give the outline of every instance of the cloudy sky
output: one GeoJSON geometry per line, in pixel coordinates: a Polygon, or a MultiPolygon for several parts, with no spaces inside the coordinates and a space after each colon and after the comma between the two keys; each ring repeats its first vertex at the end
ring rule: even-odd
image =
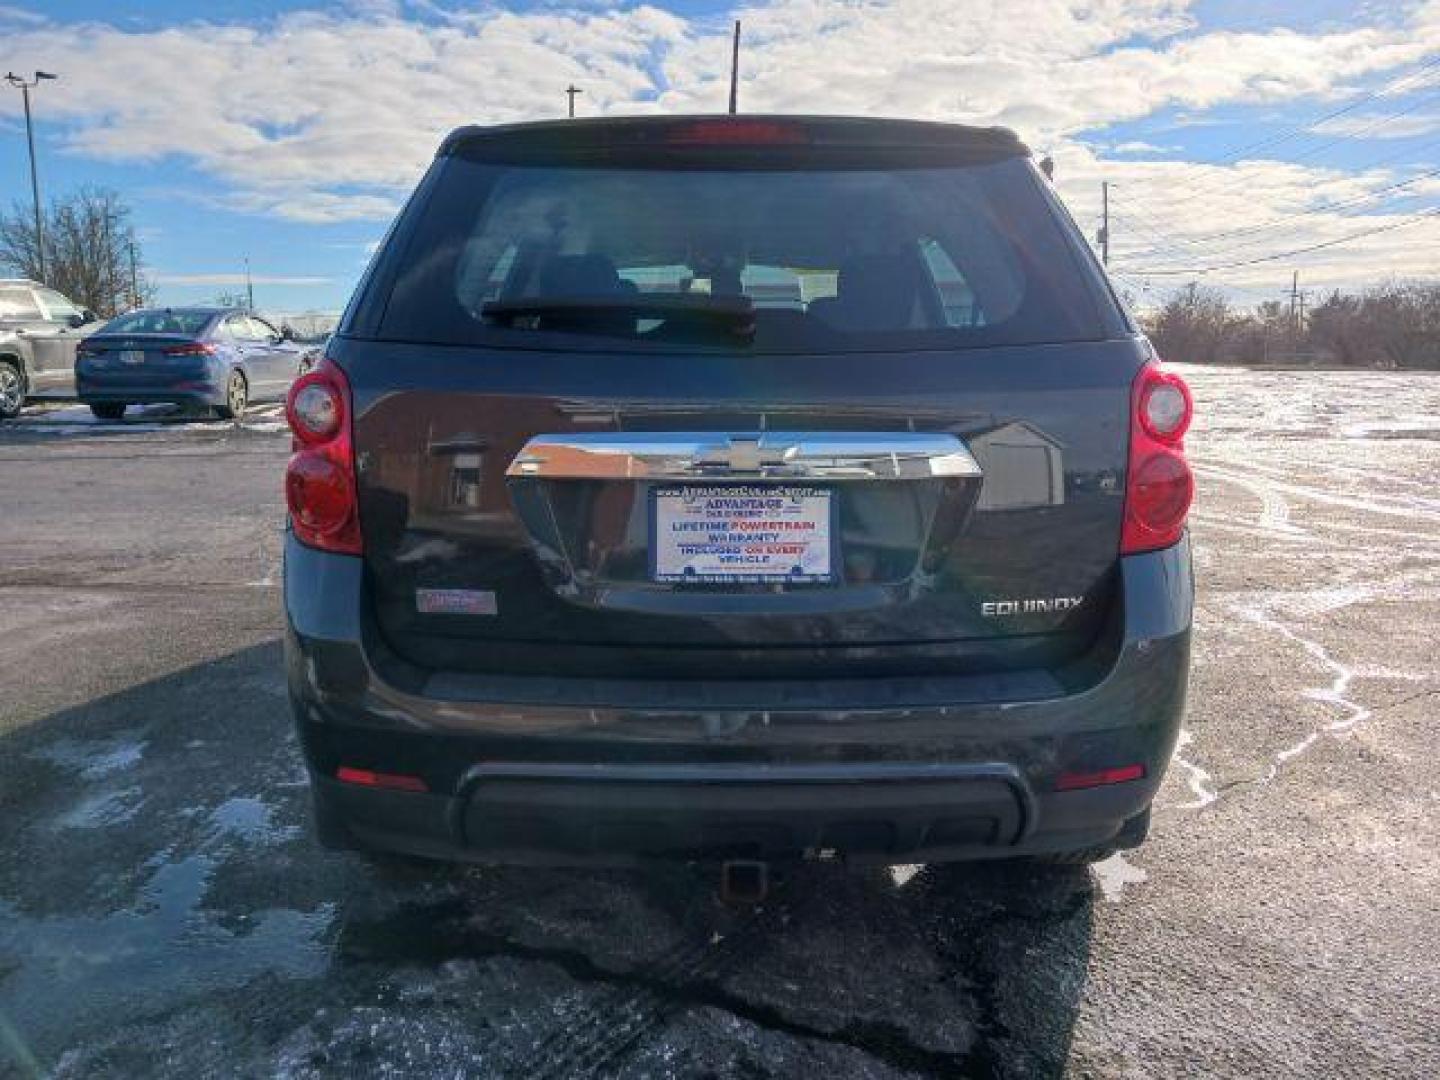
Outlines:
{"type": "MultiPolygon", "coordinates": [[[[663,3],[467,3],[462,0],[152,0],[0,0],[0,69],[59,73],[36,94],[42,185],[53,194],[90,182],[119,189],[134,204],[149,270],[170,303],[207,298],[235,283],[249,257],[261,305],[286,310],[340,307],[378,237],[446,131],[459,124],[558,116],[573,81],[583,114],[716,111],[725,105],[730,19],[745,21],[741,109],[921,117],[1014,127],[1036,151],[1054,155],[1060,190],[1088,232],[1098,223],[1101,180],[1112,181],[1113,268],[1125,286],[1147,301],[1198,275],[1248,302],[1280,294],[1296,268],[1309,289],[1362,284],[1388,276],[1440,278],[1440,116],[1440,0],[868,0],[844,3],[786,0],[736,7],[710,0],[667,0],[663,3]]],[[[29,199],[19,92],[0,87],[0,201],[29,199]]]]}

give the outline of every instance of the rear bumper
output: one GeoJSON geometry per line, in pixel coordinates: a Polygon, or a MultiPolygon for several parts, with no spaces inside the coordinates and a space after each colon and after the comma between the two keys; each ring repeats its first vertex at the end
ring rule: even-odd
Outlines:
{"type": "Polygon", "coordinates": [[[121,373],[105,376],[79,376],[76,383],[76,397],[85,404],[99,404],[116,403],[135,404],[178,403],[212,405],[223,404],[225,399],[225,389],[223,380],[208,374],[202,376],[188,375],[167,380],[151,378],[141,379],[127,378],[121,373]]]}
{"type": "Polygon", "coordinates": [[[603,682],[549,687],[571,680],[460,679],[408,668],[387,651],[365,616],[362,560],[318,553],[291,540],[286,549],[287,670],[298,727],[316,792],[362,844],[447,858],[520,863],[615,864],[653,856],[781,857],[830,851],[858,861],[920,862],[1067,851],[1104,844],[1151,803],[1177,738],[1186,693],[1192,596],[1188,544],[1121,560],[1122,585],[1111,632],[1086,662],[1050,677],[982,677],[892,681],[889,704],[878,703],[873,686],[847,706],[845,680],[798,695],[790,706],[746,694],[743,683],[701,686],[665,705],[603,682]],[[379,790],[334,780],[340,765],[422,778],[428,793],[379,790]],[[1060,776],[1137,764],[1145,769],[1141,779],[1082,790],[1056,790],[1060,776]]]}

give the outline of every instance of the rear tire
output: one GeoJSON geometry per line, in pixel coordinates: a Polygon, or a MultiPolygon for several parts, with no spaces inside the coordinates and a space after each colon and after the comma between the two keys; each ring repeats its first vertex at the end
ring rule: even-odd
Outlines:
{"type": "Polygon", "coordinates": [[[25,380],[19,366],[13,360],[0,361],[0,420],[15,419],[19,414],[25,402],[25,380]]]}
{"type": "Polygon", "coordinates": [[[224,420],[239,420],[243,418],[248,404],[248,384],[244,375],[239,369],[232,371],[227,381],[225,402],[216,409],[217,415],[224,420]]]}
{"type": "Polygon", "coordinates": [[[127,407],[125,403],[93,403],[88,406],[97,419],[108,421],[117,421],[122,419],[127,407]]]}

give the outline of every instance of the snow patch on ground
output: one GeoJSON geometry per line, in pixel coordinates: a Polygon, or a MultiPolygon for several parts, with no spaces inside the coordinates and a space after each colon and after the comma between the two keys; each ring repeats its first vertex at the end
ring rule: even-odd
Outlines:
{"type": "Polygon", "coordinates": [[[1130,863],[1122,853],[1117,852],[1105,860],[1092,864],[1091,868],[1105,900],[1112,903],[1122,900],[1127,887],[1138,885],[1148,880],[1148,872],[1130,863]]]}
{"type": "Polygon", "coordinates": [[[1179,805],[1179,809],[1200,809],[1216,801],[1219,797],[1210,773],[1187,758],[1186,753],[1195,740],[1192,731],[1182,728],[1177,745],[1172,756],[1173,762],[1185,771],[1187,784],[1194,796],[1193,800],[1179,805]]]}

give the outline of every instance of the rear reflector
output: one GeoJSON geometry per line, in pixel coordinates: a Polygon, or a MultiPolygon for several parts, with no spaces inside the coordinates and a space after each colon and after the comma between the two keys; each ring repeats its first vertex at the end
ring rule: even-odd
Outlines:
{"type": "Polygon", "coordinates": [[[1060,791],[1070,791],[1111,785],[1141,779],[1147,774],[1144,764],[1133,764],[1092,772],[1072,772],[1062,773],[1055,782],[1055,790],[1060,791]]]}
{"type": "Polygon", "coordinates": [[[342,782],[374,788],[413,792],[428,792],[428,787],[422,778],[411,775],[385,773],[345,766],[339,766],[335,777],[342,782]]]}

